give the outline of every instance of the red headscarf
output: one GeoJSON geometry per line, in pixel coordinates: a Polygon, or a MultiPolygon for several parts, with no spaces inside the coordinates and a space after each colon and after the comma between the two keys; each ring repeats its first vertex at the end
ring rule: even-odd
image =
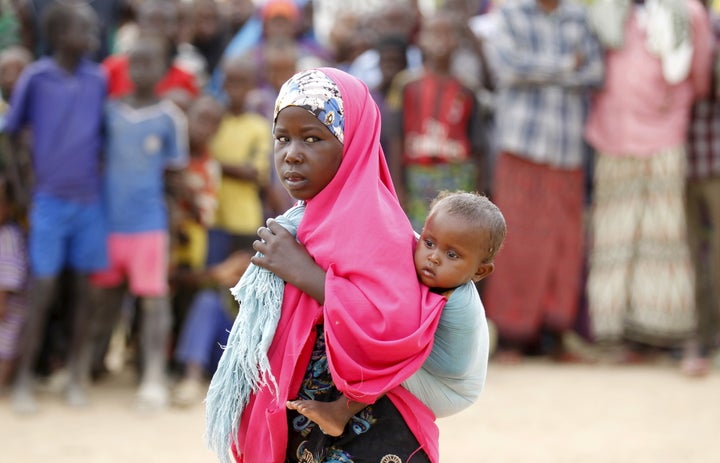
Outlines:
{"type": "Polygon", "coordinates": [[[263,389],[253,396],[242,414],[238,440],[244,462],[284,462],[288,438],[285,401],[296,398],[315,342],[315,325],[324,323],[328,361],[334,384],[350,399],[371,403],[385,393],[392,400],[432,461],[438,461],[438,432],[432,412],[399,384],[418,370],[429,354],[444,300],[419,283],[413,264],[414,234],[408,219],[399,204],[380,144],[380,113],[365,84],[348,74],[332,68],[320,68],[339,88],[344,107],[343,158],[336,176],[321,192],[309,200],[297,236],[320,267],[326,270],[325,302],[322,306],[292,285],[286,285],[281,318],[268,354],[272,370],[279,387],[279,401],[270,387],[263,389]]]}

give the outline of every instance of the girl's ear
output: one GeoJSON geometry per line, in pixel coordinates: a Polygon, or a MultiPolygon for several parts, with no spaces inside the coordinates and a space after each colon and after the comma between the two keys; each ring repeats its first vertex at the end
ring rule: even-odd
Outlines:
{"type": "Polygon", "coordinates": [[[478,268],[476,272],[473,277],[473,281],[477,283],[479,281],[493,273],[494,269],[494,263],[482,263],[478,268]]]}

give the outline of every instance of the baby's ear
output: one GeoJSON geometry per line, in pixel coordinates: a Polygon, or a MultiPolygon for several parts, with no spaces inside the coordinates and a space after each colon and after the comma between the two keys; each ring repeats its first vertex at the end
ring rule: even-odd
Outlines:
{"type": "Polygon", "coordinates": [[[476,272],[473,277],[473,281],[477,283],[479,281],[485,278],[491,274],[494,270],[494,263],[482,263],[478,268],[476,272]]]}

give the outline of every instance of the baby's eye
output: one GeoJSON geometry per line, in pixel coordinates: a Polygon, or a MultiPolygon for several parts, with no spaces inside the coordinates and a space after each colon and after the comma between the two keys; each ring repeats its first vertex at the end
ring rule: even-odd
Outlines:
{"type": "Polygon", "coordinates": [[[452,251],[448,251],[447,254],[448,258],[452,259],[456,259],[460,257],[456,252],[452,251]]]}
{"type": "Polygon", "coordinates": [[[428,248],[432,248],[434,247],[434,243],[430,240],[426,239],[424,241],[424,245],[428,248]]]}

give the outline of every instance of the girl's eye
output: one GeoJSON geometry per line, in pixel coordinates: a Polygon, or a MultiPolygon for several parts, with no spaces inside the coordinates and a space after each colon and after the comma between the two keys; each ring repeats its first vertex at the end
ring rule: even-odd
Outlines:
{"type": "Polygon", "coordinates": [[[313,136],[309,136],[305,138],[305,142],[309,143],[313,143],[319,140],[317,137],[313,136]]]}
{"type": "Polygon", "coordinates": [[[276,141],[281,142],[285,142],[287,141],[287,137],[283,136],[276,136],[276,141]]]}

